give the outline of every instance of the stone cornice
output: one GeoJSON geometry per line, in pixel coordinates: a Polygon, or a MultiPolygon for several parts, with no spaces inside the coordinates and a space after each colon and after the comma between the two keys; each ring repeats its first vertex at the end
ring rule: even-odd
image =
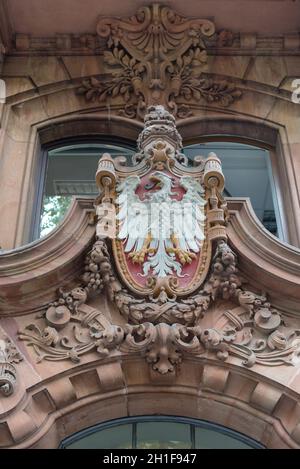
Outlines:
{"type": "MultiPolygon", "coordinates": [[[[95,55],[102,55],[106,49],[105,42],[103,39],[99,39],[96,34],[90,33],[85,35],[71,34],[59,34],[49,37],[35,37],[28,34],[16,34],[13,47],[10,52],[11,55],[40,55],[44,53],[48,55],[95,55]]],[[[220,40],[218,44],[214,44],[208,45],[207,50],[209,55],[255,55],[259,56],[272,55],[300,55],[300,33],[277,35],[279,36],[268,36],[258,35],[254,33],[233,33],[226,30],[227,36],[227,40],[220,40]]],[[[219,31],[219,35],[223,33],[223,31],[219,31]]]]}
{"type": "MultiPolygon", "coordinates": [[[[97,24],[96,31],[88,31],[83,34],[69,33],[43,37],[22,33],[16,33],[10,53],[14,55],[33,55],[37,54],[58,55],[102,55],[107,50],[106,37],[110,30],[116,32],[117,41],[113,40],[115,48],[127,32],[135,34],[144,34],[143,41],[139,41],[139,47],[147,43],[145,34],[153,34],[158,39],[160,32],[175,34],[165,50],[164,38],[160,44],[161,54],[165,53],[176,36],[183,38],[182,34],[185,29],[191,31],[190,40],[194,41],[199,34],[205,38],[204,45],[210,55],[300,55],[300,36],[298,32],[269,36],[261,34],[233,31],[222,29],[222,24],[215,25],[209,20],[201,17],[201,9],[198,17],[186,17],[166,5],[157,3],[147,6],[141,6],[132,17],[123,18],[115,17],[99,17],[97,24]]],[[[5,36],[5,43],[7,47],[12,35],[9,28],[4,0],[0,4],[0,28],[5,36]]],[[[129,42],[134,43],[133,36],[129,42]]]]}

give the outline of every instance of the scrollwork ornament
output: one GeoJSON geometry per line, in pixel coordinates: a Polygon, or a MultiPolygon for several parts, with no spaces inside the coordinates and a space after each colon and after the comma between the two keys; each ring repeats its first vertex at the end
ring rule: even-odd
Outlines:
{"type": "MultiPolygon", "coordinates": [[[[68,359],[75,363],[79,362],[81,356],[94,350],[104,359],[113,352],[130,354],[140,352],[155,371],[164,374],[175,371],[185,355],[203,356],[206,351],[216,354],[217,358],[225,362],[230,356],[238,358],[244,366],[251,367],[255,364],[267,366],[294,365],[298,362],[300,350],[300,331],[289,328],[284,325],[278,311],[270,305],[265,295],[259,295],[242,289],[236,266],[236,257],[226,243],[220,242],[212,264],[211,273],[202,290],[186,299],[179,300],[160,298],[149,302],[136,298],[123,288],[115,277],[105,240],[98,240],[86,259],[85,287],[78,287],[84,289],[88,298],[102,291],[107,293],[111,301],[115,302],[120,312],[129,322],[125,327],[110,323],[103,313],[83,303],[70,310],[68,333],[61,331],[60,325],[53,327],[47,325],[42,329],[33,323],[19,333],[19,337],[33,347],[38,357],[38,361],[45,360],[55,361],[68,359]],[[220,329],[216,326],[210,329],[202,329],[201,319],[208,311],[211,304],[219,297],[233,300],[237,305],[235,309],[225,312],[226,324],[220,329]],[[94,288],[95,282],[90,282],[92,273],[97,274],[99,265],[104,262],[110,265],[100,275],[101,282],[94,288]],[[91,255],[95,262],[96,268],[90,265],[91,255]]],[[[49,322],[47,313],[44,321],[49,322]]],[[[70,296],[64,293],[64,300],[70,296]]]]}
{"type": "Polygon", "coordinates": [[[192,114],[191,102],[195,104],[203,100],[210,104],[218,104],[228,106],[241,97],[241,91],[232,83],[225,80],[215,81],[213,77],[205,75],[207,60],[207,48],[214,43],[228,44],[230,40],[230,32],[216,33],[214,23],[205,19],[189,19],[179,15],[169,8],[155,4],[140,8],[134,16],[126,20],[115,18],[100,18],[97,25],[97,33],[100,38],[106,40],[108,50],[104,51],[104,60],[111,72],[109,77],[95,77],[85,78],[77,90],[78,94],[84,95],[87,101],[97,102],[122,102],[122,114],[130,118],[142,119],[149,105],[162,104],[178,118],[183,118],[192,114]]]}
{"type": "Polygon", "coordinates": [[[3,333],[0,339],[0,395],[7,397],[11,395],[14,391],[16,387],[17,381],[17,373],[16,368],[14,365],[19,363],[23,358],[12,341],[3,333]]]}

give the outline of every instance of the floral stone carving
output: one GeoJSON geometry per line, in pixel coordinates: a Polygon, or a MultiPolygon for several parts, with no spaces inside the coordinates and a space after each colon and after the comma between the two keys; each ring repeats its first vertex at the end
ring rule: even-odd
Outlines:
{"type": "Polygon", "coordinates": [[[2,334],[0,340],[0,394],[6,397],[11,395],[14,391],[16,386],[17,380],[17,372],[14,364],[16,364],[23,360],[23,358],[14,345],[10,339],[4,334],[2,334]]]}
{"type": "Polygon", "coordinates": [[[106,102],[120,97],[124,104],[124,115],[131,118],[143,118],[147,107],[152,104],[162,104],[177,117],[183,118],[193,114],[189,103],[197,103],[202,100],[210,103],[216,103],[227,107],[242,95],[241,91],[237,89],[235,85],[225,80],[217,81],[204,74],[209,44],[222,43],[230,37],[230,32],[222,31],[217,35],[214,24],[210,21],[203,19],[189,19],[179,15],[169,8],[156,4],[149,6],[141,7],[133,17],[125,20],[114,18],[100,18],[97,27],[97,32],[100,38],[106,38],[108,50],[104,52],[104,60],[111,68],[112,76],[108,79],[101,77],[93,77],[84,79],[77,91],[91,101],[106,102]]]}
{"type": "Polygon", "coordinates": [[[103,358],[116,354],[132,354],[141,353],[156,371],[163,374],[173,371],[186,355],[198,357],[211,352],[222,361],[235,357],[248,367],[258,364],[266,366],[294,365],[299,361],[300,347],[300,332],[286,325],[281,315],[269,302],[266,296],[245,290],[237,266],[237,258],[227,242],[226,225],[228,217],[226,203],[221,194],[224,184],[221,162],[214,154],[205,159],[198,158],[196,167],[189,169],[181,152],[181,139],[175,127],[175,118],[161,106],[151,106],[145,118],[145,127],[138,140],[138,152],[133,158],[135,165],[127,168],[122,159],[114,160],[106,153],[100,160],[95,180],[101,192],[95,201],[97,219],[96,238],[84,261],[84,272],[77,286],[69,291],[59,290],[57,300],[52,303],[37,321],[20,331],[19,337],[33,347],[39,360],[68,360],[79,362],[82,355],[95,351],[103,358]],[[109,304],[114,305],[120,314],[120,324],[113,324],[103,312],[88,305],[100,294],[105,295],[109,304]],[[183,200],[187,200],[189,209],[184,222],[185,232],[181,234],[175,218],[168,232],[161,231],[166,213],[175,213],[179,217],[183,200]],[[139,212],[128,220],[130,228],[124,229],[123,221],[126,214],[123,204],[127,197],[130,203],[129,212],[135,203],[139,212]],[[148,225],[148,215],[141,221],[140,214],[146,213],[154,198],[158,203],[158,215],[148,225]],[[219,312],[217,316],[211,315],[212,306],[217,306],[219,312]],[[112,236],[113,228],[117,228],[116,237],[112,236]],[[158,228],[156,239],[152,230],[158,228]]]}

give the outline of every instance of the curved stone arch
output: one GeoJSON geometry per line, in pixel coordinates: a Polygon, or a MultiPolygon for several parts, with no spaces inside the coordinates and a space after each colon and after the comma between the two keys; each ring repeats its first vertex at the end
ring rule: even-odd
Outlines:
{"type": "Polygon", "coordinates": [[[187,143],[194,143],[196,139],[200,141],[213,139],[215,141],[223,139],[227,139],[234,138],[244,143],[260,145],[267,149],[271,149],[275,147],[277,142],[280,125],[267,122],[255,116],[246,116],[241,113],[229,114],[220,114],[209,109],[207,114],[204,118],[200,116],[195,116],[187,118],[183,120],[179,120],[177,126],[182,137],[187,143]]]}
{"type": "Polygon", "coordinates": [[[238,255],[239,261],[239,268],[248,280],[259,278],[260,283],[272,297],[272,300],[282,308],[286,310],[297,310],[298,307],[297,302],[300,298],[300,285],[296,286],[299,282],[299,268],[300,252],[299,248],[290,245],[281,241],[267,230],[263,226],[256,217],[253,209],[247,198],[231,198],[228,200],[229,204],[230,217],[227,230],[231,246],[238,255]],[[278,290],[278,285],[279,281],[286,297],[280,301],[280,294],[278,290]]]}
{"type": "MultiPolygon", "coordinates": [[[[93,77],[103,78],[106,76],[102,74],[99,68],[99,73],[84,75],[78,75],[71,78],[54,81],[54,79],[45,84],[37,85],[33,87],[30,81],[31,86],[25,91],[16,92],[16,94],[7,96],[7,104],[11,106],[18,105],[25,102],[35,100],[41,97],[58,93],[69,91],[76,95],[76,90],[83,80],[89,79],[93,77]],[[37,90],[39,94],[37,97],[37,90]]],[[[230,70],[225,74],[209,71],[203,73],[203,77],[208,77],[219,81],[224,80],[229,80],[237,86],[244,93],[256,93],[261,96],[265,95],[274,97],[280,100],[290,102],[291,92],[284,88],[277,87],[271,84],[264,82],[244,79],[230,74],[230,70]]],[[[79,96],[80,102],[85,103],[85,107],[92,108],[104,109],[108,107],[105,103],[98,106],[93,103],[86,102],[85,99],[79,96]]],[[[194,109],[200,107],[214,107],[204,102],[195,102],[190,106],[194,109]]],[[[111,109],[122,109],[124,102],[120,103],[117,99],[111,109]]],[[[217,105],[216,108],[224,109],[230,111],[236,108],[237,103],[228,108],[217,105]]],[[[241,101],[244,99],[242,95],[241,101]]]]}
{"type": "Polygon", "coordinates": [[[119,358],[105,362],[79,366],[58,374],[51,379],[42,381],[27,391],[27,396],[7,417],[1,426],[2,434],[2,447],[11,448],[57,448],[61,441],[76,432],[103,422],[130,416],[155,415],[168,415],[194,418],[221,425],[250,437],[268,448],[300,448],[299,425],[300,411],[295,394],[255,373],[236,366],[225,367],[208,358],[203,361],[186,360],[179,375],[163,378],[159,382],[150,375],[149,383],[148,367],[143,360],[123,357],[121,363],[119,358]],[[133,372],[137,366],[140,371],[139,375],[133,372]]]}
{"type": "Polygon", "coordinates": [[[47,304],[55,298],[57,289],[65,283],[69,283],[81,273],[84,256],[91,244],[95,234],[94,220],[95,212],[92,199],[75,197],[61,223],[46,236],[34,242],[13,250],[7,251],[1,255],[0,282],[3,303],[0,307],[0,317],[23,315],[30,312],[42,310],[47,304]],[[41,284],[45,285],[41,289],[41,284]]]}
{"type": "MultiPolygon", "coordinates": [[[[77,113],[98,113],[105,114],[110,118],[122,116],[123,102],[118,102],[111,104],[106,102],[98,104],[94,102],[86,101],[82,96],[76,95],[76,87],[81,79],[90,78],[90,75],[74,79],[53,82],[11,95],[7,97],[5,111],[7,115],[14,109],[22,110],[25,105],[30,105],[33,111],[32,114],[35,124],[60,117],[69,116],[77,113]],[[50,114],[46,113],[44,105],[41,105],[39,114],[35,113],[35,106],[38,101],[43,101],[43,99],[52,100],[51,105],[50,114]],[[68,102],[68,107],[65,106],[64,99],[68,102]]],[[[259,113],[262,112],[264,122],[273,122],[263,112],[269,108],[268,102],[271,98],[284,103],[289,106],[292,114],[292,110],[297,111],[297,106],[290,99],[291,93],[283,89],[279,89],[266,83],[248,81],[229,75],[212,74],[217,79],[230,79],[243,89],[244,96],[229,107],[205,103],[193,103],[192,107],[195,112],[193,117],[178,118],[178,123],[182,120],[187,122],[192,120],[201,110],[214,111],[218,115],[239,116],[239,118],[249,118],[257,116],[259,119],[259,113]],[[244,103],[246,95],[248,101],[253,101],[255,98],[260,100],[261,109],[252,107],[253,112],[245,111],[250,107],[244,103]]],[[[142,122],[136,118],[123,117],[129,121],[135,122],[142,127],[142,122]]]]}

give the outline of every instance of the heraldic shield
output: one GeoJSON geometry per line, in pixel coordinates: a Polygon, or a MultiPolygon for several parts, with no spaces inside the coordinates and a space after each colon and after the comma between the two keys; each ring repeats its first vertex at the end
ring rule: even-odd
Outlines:
{"type": "Polygon", "coordinates": [[[117,270],[123,283],[136,295],[166,301],[189,295],[201,287],[207,275],[211,260],[213,240],[226,240],[225,222],[226,218],[226,206],[221,194],[224,187],[224,179],[220,161],[215,154],[210,154],[207,159],[196,157],[190,166],[186,157],[182,152],[182,140],[176,128],[174,117],[161,106],[151,106],[145,117],[145,126],[138,139],[138,151],[129,163],[125,158],[112,159],[109,154],[104,154],[100,160],[96,177],[97,184],[101,193],[97,201],[97,239],[110,237],[117,270]]]}

